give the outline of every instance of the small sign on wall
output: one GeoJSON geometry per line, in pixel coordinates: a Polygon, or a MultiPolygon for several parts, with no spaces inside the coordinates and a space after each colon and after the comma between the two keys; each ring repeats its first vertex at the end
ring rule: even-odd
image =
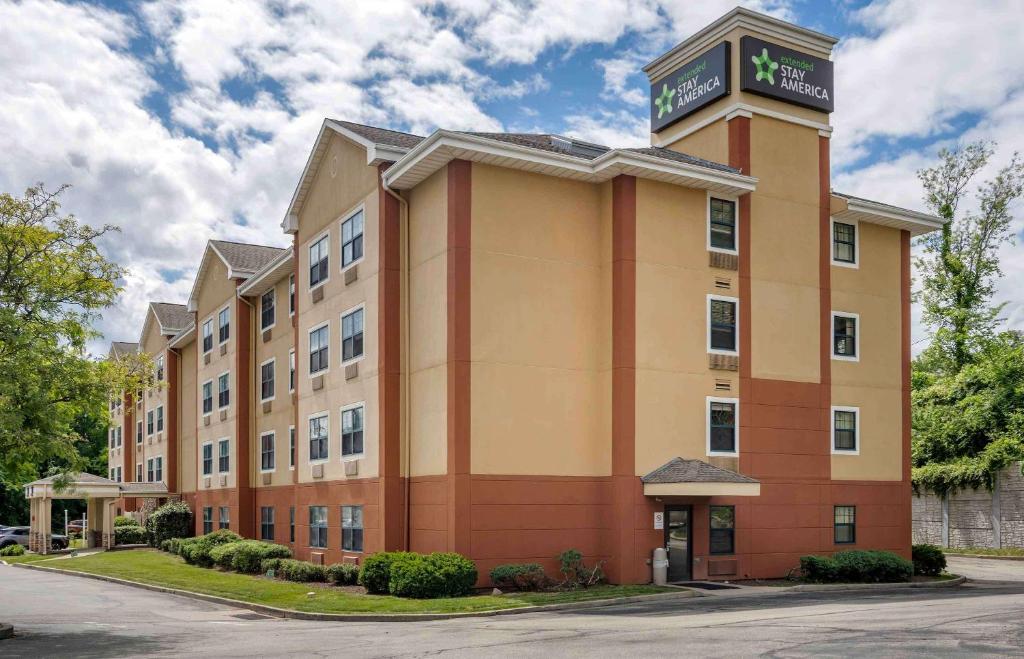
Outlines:
{"type": "Polygon", "coordinates": [[[654,512],[654,530],[664,530],[664,512],[654,512]]]}

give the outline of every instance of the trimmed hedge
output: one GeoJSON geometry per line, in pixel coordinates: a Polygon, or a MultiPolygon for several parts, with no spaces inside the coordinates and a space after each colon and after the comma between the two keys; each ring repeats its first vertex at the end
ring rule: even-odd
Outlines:
{"type": "Polygon", "coordinates": [[[261,561],[260,568],[260,573],[267,574],[273,571],[273,576],[280,576],[281,564],[282,560],[286,560],[288,559],[274,558],[269,558],[261,561]]]}
{"type": "Polygon", "coordinates": [[[359,576],[359,583],[365,587],[369,594],[388,594],[392,562],[412,552],[378,552],[365,558],[359,576]]]}
{"type": "Polygon", "coordinates": [[[123,524],[119,526],[115,525],[114,532],[116,545],[122,545],[147,544],[147,532],[143,527],[136,524],[126,525],[123,524]]]}
{"type": "Polygon", "coordinates": [[[114,527],[116,528],[122,526],[139,526],[139,523],[133,518],[129,516],[116,516],[114,519],[114,527]]]}
{"type": "Polygon", "coordinates": [[[380,552],[365,558],[358,580],[372,594],[390,594],[403,597],[420,598],[454,597],[470,593],[477,579],[477,570],[474,563],[461,555],[453,553],[435,553],[426,555],[410,552],[380,552]]]}
{"type": "Polygon", "coordinates": [[[836,553],[831,558],[818,556],[805,556],[800,558],[801,568],[805,578],[813,582],[826,583],[842,582],[847,583],[885,583],[910,581],[913,574],[913,564],[891,552],[851,550],[836,553]]]}
{"type": "Polygon", "coordinates": [[[183,539],[179,538],[171,538],[161,542],[159,548],[163,551],[177,555],[179,552],[180,545],[183,539]]]}
{"type": "Polygon", "coordinates": [[[182,539],[179,544],[179,554],[187,563],[197,565],[201,567],[212,567],[214,563],[211,556],[211,552],[214,548],[224,544],[240,542],[242,538],[237,534],[225,528],[206,535],[193,538],[182,539]]]}
{"type": "Polygon", "coordinates": [[[934,545],[928,544],[916,544],[912,546],[912,558],[914,574],[928,576],[938,576],[944,571],[947,565],[946,557],[940,548],[934,545]]]}
{"type": "Polygon", "coordinates": [[[236,553],[240,547],[248,541],[242,541],[238,542],[232,542],[219,545],[212,548],[209,553],[210,559],[215,566],[225,570],[230,570],[236,553]]]}
{"type": "Polygon", "coordinates": [[[360,570],[357,565],[349,563],[337,563],[329,566],[326,571],[327,581],[338,586],[349,586],[357,584],[360,570]]]}
{"type": "Polygon", "coordinates": [[[436,552],[426,556],[425,561],[439,576],[442,582],[440,597],[457,597],[467,595],[471,593],[478,577],[478,573],[475,563],[469,559],[457,553],[451,552],[436,552]]]}
{"type": "Polygon", "coordinates": [[[0,556],[23,556],[26,552],[25,548],[19,544],[13,544],[0,549],[0,556]]]}
{"type": "Polygon", "coordinates": [[[290,559],[293,555],[288,547],[272,543],[254,540],[247,540],[242,542],[233,544],[237,548],[234,552],[230,567],[239,573],[254,574],[260,573],[261,565],[264,560],[273,558],[290,559]]]}
{"type": "Polygon", "coordinates": [[[149,515],[146,521],[146,530],[149,536],[149,543],[155,547],[161,547],[164,540],[175,538],[190,538],[193,534],[193,518],[191,509],[184,502],[170,502],[158,508],[149,515]]]}
{"type": "Polygon", "coordinates": [[[526,563],[524,564],[504,564],[496,566],[490,571],[490,577],[493,584],[497,587],[504,590],[535,591],[545,590],[550,587],[551,581],[544,571],[541,565],[534,563],[526,563]]]}
{"type": "Polygon", "coordinates": [[[291,559],[279,559],[278,568],[276,571],[277,575],[286,580],[296,582],[323,582],[327,581],[327,571],[324,566],[318,565],[303,561],[291,559]]]}

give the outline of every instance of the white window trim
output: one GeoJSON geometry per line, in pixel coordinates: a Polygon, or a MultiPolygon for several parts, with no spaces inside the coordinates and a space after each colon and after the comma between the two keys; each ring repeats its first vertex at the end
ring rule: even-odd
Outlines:
{"type": "Polygon", "coordinates": [[[155,409],[145,410],[146,417],[145,422],[146,434],[147,438],[151,437],[155,434],[156,422],[155,409]],[[149,417],[150,414],[153,414],[152,432],[148,429],[150,428],[149,417]]]}
{"type": "Polygon", "coordinates": [[[230,467],[232,455],[230,451],[230,437],[225,437],[217,440],[217,451],[214,456],[216,463],[216,474],[221,475],[227,475],[231,473],[230,467]],[[226,471],[220,471],[220,467],[219,463],[220,455],[219,449],[220,445],[224,441],[228,441],[228,447],[229,469],[226,471]]]}
{"type": "Polygon", "coordinates": [[[319,371],[314,373],[309,370],[309,359],[311,344],[311,334],[327,326],[327,339],[328,351],[330,354],[330,344],[331,340],[330,323],[328,320],[310,328],[307,332],[307,346],[306,354],[307,376],[311,378],[326,374],[330,372],[330,360],[328,356],[327,366],[319,371]]]}
{"type": "Polygon", "coordinates": [[[740,331],[741,326],[740,321],[740,306],[738,298],[713,294],[707,294],[706,299],[706,344],[707,352],[711,354],[716,354],[738,356],[741,342],[740,331]],[[711,313],[712,300],[731,302],[735,304],[736,340],[736,349],[731,351],[727,350],[712,348],[711,313]]]}
{"type": "Polygon", "coordinates": [[[363,302],[351,307],[341,312],[339,316],[339,351],[342,358],[341,365],[345,366],[357,363],[365,358],[366,336],[366,321],[367,315],[365,309],[367,303],[363,302]],[[364,336],[364,349],[363,354],[348,360],[343,360],[343,320],[345,316],[352,314],[359,310],[363,310],[364,336]]]}
{"type": "Polygon", "coordinates": [[[261,325],[260,328],[260,332],[264,332],[269,330],[276,326],[277,311],[276,288],[272,288],[260,295],[259,302],[259,317],[261,325]],[[262,325],[263,299],[266,293],[270,293],[274,301],[273,303],[274,313],[274,322],[264,328],[262,325]]]}
{"type": "Polygon", "coordinates": [[[230,370],[221,373],[217,375],[216,381],[218,385],[216,392],[216,397],[215,401],[217,405],[216,409],[219,411],[221,410],[225,410],[230,408],[230,393],[231,389],[230,382],[230,370]],[[219,403],[219,392],[220,394],[219,384],[220,378],[225,375],[229,376],[228,377],[228,383],[229,401],[229,405],[221,407],[219,403]]]}
{"type": "Polygon", "coordinates": [[[260,363],[260,378],[258,384],[261,391],[261,397],[260,402],[262,403],[274,401],[276,397],[277,385],[276,358],[273,357],[260,363]],[[273,380],[274,384],[274,395],[268,398],[262,398],[262,367],[268,364],[274,364],[273,372],[274,376],[273,380]]]}
{"type": "Polygon", "coordinates": [[[854,229],[854,262],[850,263],[836,260],[835,255],[835,239],[834,226],[837,221],[834,217],[830,217],[829,233],[830,253],[830,261],[833,266],[855,269],[859,269],[860,258],[859,254],[860,240],[859,221],[855,220],[841,220],[840,223],[853,225],[854,229]]]}
{"type": "Polygon", "coordinates": [[[214,469],[216,458],[213,447],[214,445],[214,440],[201,442],[199,457],[199,471],[200,477],[210,477],[216,473],[214,469]],[[210,446],[211,448],[211,470],[209,474],[204,473],[203,468],[203,447],[210,446]]]}
{"type": "MultiPolygon", "coordinates": [[[[295,462],[297,462],[298,456],[292,453],[291,438],[294,433],[296,440],[296,444],[298,441],[297,436],[296,429],[294,425],[289,425],[289,471],[294,471],[295,467],[295,462]]],[[[296,451],[298,447],[296,445],[296,451]]]]}
{"type": "Polygon", "coordinates": [[[166,417],[163,413],[163,405],[161,404],[155,408],[156,413],[155,416],[155,426],[156,432],[163,432],[163,428],[161,426],[161,421],[163,421],[163,425],[166,425],[166,417]]]}
{"type": "Polygon", "coordinates": [[[230,341],[231,327],[231,311],[230,313],[231,305],[229,304],[218,310],[215,315],[217,319],[216,327],[217,331],[216,337],[218,347],[224,345],[230,341]],[[228,318],[229,336],[227,340],[223,341],[219,341],[220,329],[219,318],[221,313],[226,310],[228,311],[228,318]]]}
{"type": "Polygon", "coordinates": [[[260,442],[259,446],[260,450],[259,455],[260,461],[260,465],[259,473],[263,474],[266,473],[272,473],[276,471],[277,463],[276,440],[276,432],[271,430],[260,433],[260,442]],[[274,467],[270,469],[262,469],[262,442],[264,437],[269,436],[274,437],[273,443],[274,467]]]}
{"type": "Polygon", "coordinates": [[[136,482],[144,482],[145,472],[144,465],[141,461],[136,464],[136,482]]]}
{"type": "MultiPolygon", "coordinates": [[[[290,394],[295,392],[295,384],[297,384],[297,357],[295,349],[293,348],[289,350],[289,386],[288,390],[290,394]],[[293,369],[296,373],[296,377],[292,378],[292,373],[293,369]]],[[[276,382],[275,384],[275,393],[276,391],[276,382]]],[[[275,373],[275,380],[276,378],[276,371],[275,373]]]]}
{"type": "Polygon", "coordinates": [[[330,419],[328,410],[323,411],[311,414],[307,417],[307,422],[306,426],[307,434],[305,445],[307,456],[307,461],[308,465],[325,464],[329,462],[330,448],[330,419]],[[309,422],[314,419],[326,416],[326,430],[328,453],[328,458],[313,460],[310,456],[310,451],[309,422]]]}
{"type": "Polygon", "coordinates": [[[830,349],[831,359],[838,361],[859,362],[861,353],[861,341],[862,327],[859,314],[855,313],[833,310],[830,313],[830,349]],[[836,316],[855,319],[856,330],[855,341],[855,356],[835,355],[835,320],[836,316]]]}
{"type": "Polygon", "coordinates": [[[202,351],[202,355],[204,355],[212,353],[214,344],[216,343],[217,338],[215,322],[216,313],[212,314],[201,323],[199,327],[199,345],[202,350],[203,338],[202,330],[206,323],[209,322],[211,327],[211,349],[207,351],[202,351]]]}
{"type": "Polygon", "coordinates": [[[307,255],[305,272],[307,281],[307,290],[310,292],[326,284],[330,279],[331,272],[329,266],[327,272],[327,276],[315,285],[310,284],[309,279],[309,274],[311,267],[310,251],[312,246],[317,243],[325,237],[327,237],[327,256],[329,262],[331,252],[330,247],[331,243],[330,236],[330,226],[327,229],[308,241],[306,248],[306,255],[307,255]]]}
{"type": "Polygon", "coordinates": [[[340,216],[337,221],[338,225],[339,241],[339,272],[343,273],[350,268],[360,263],[365,257],[365,251],[366,240],[365,236],[366,222],[365,203],[361,203],[359,206],[340,216]],[[360,212],[363,213],[364,238],[363,245],[364,243],[363,255],[358,258],[347,265],[342,265],[343,255],[343,240],[341,227],[347,221],[360,212]]]}
{"type": "Polygon", "coordinates": [[[720,457],[738,457],[740,449],[740,402],[739,398],[734,398],[707,396],[705,406],[705,413],[706,455],[720,457]],[[715,402],[722,403],[729,403],[734,405],[734,419],[735,423],[734,436],[734,451],[730,452],[714,451],[711,450],[711,404],[715,402]]]}
{"type": "Polygon", "coordinates": [[[860,408],[848,406],[832,406],[830,413],[830,441],[831,453],[834,455],[859,455],[861,446],[861,427],[860,408]],[[854,412],[855,416],[855,450],[848,450],[836,449],[835,444],[835,411],[850,412],[854,412]]]}
{"type": "Polygon", "coordinates": [[[339,453],[341,453],[341,461],[345,462],[357,460],[365,458],[366,440],[366,435],[365,420],[366,414],[365,410],[366,406],[365,401],[354,403],[341,407],[339,411],[339,453]],[[354,410],[362,407],[363,411],[364,424],[363,433],[364,433],[363,452],[344,455],[342,447],[343,415],[346,411],[354,410]]]}
{"type": "MultiPolygon", "coordinates": [[[[297,291],[297,281],[296,274],[292,273],[289,277],[287,287],[287,293],[289,300],[289,318],[294,317],[295,313],[292,302],[292,297],[297,291]],[[294,291],[292,290],[294,285],[294,291]]],[[[276,323],[276,316],[275,321],[276,323]]]]}
{"type": "Polygon", "coordinates": [[[734,255],[739,255],[740,235],[740,205],[739,198],[735,196],[729,195],[718,194],[708,191],[706,202],[706,216],[705,220],[706,228],[706,246],[708,251],[734,255]],[[735,249],[729,249],[711,246],[711,202],[712,198],[733,202],[735,205],[735,249]]]}
{"type": "Polygon", "coordinates": [[[211,379],[201,383],[199,390],[199,406],[200,416],[204,417],[208,417],[212,415],[212,411],[215,409],[214,405],[216,402],[215,391],[213,387],[215,381],[211,379]],[[203,388],[206,384],[210,384],[211,398],[211,412],[203,412],[203,388]]]}

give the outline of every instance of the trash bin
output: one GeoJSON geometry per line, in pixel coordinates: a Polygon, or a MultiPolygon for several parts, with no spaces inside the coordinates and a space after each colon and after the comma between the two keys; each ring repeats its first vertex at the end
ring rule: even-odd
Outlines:
{"type": "Polygon", "coordinates": [[[666,585],[667,581],[667,574],[669,565],[667,552],[665,548],[660,547],[655,549],[654,548],[652,561],[653,581],[654,585],[666,585]]]}

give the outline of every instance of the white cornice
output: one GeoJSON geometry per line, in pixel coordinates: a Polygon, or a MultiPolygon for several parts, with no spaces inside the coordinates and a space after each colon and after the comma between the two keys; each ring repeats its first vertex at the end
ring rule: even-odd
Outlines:
{"type": "Polygon", "coordinates": [[[677,125],[673,131],[671,127],[657,134],[651,134],[652,146],[664,146],[675,142],[715,122],[723,119],[728,120],[738,116],[751,117],[756,114],[815,129],[825,136],[829,136],[833,130],[830,125],[805,119],[789,114],[743,103],[734,103],[696,123],[688,125],[677,125]]]}
{"type": "Polygon", "coordinates": [[[833,192],[832,194],[846,201],[847,206],[845,210],[830,214],[833,218],[842,221],[866,222],[908,231],[913,235],[919,235],[940,229],[946,222],[942,218],[924,213],[896,207],[886,204],[833,192]]]}

